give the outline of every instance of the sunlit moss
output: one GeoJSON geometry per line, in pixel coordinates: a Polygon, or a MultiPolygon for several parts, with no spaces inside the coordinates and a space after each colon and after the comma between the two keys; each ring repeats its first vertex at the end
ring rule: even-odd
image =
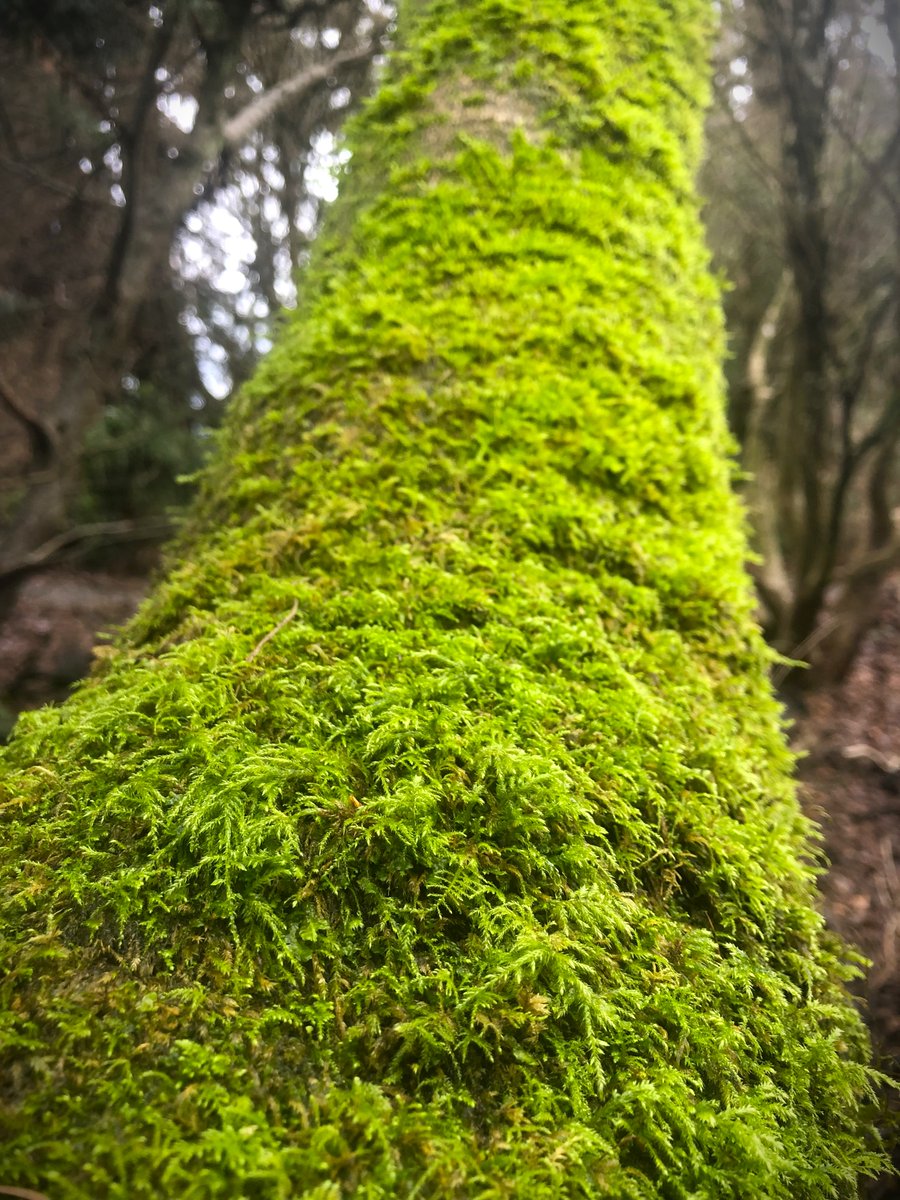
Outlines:
{"type": "Polygon", "coordinates": [[[233,411],[168,575],[94,676],[64,707],[26,716],[2,766],[3,1183],[46,1187],[56,1200],[182,1198],[685,1198],[854,1196],[857,1173],[873,1166],[862,1109],[867,1093],[865,1034],[842,989],[851,967],[815,914],[808,828],[798,811],[745,576],[742,518],[731,495],[720,381],[721,325],[691,184],[699,147],[709,13],[702,0],[438,0],[408,5],[405,43],[382,90],[351,130],[352,164],[295,317],[233,411]]]}

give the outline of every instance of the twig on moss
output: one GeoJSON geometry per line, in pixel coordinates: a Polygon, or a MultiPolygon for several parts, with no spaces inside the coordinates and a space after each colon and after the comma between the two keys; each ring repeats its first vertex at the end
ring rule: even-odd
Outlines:
{"type": "Polygon", "coordinates": [[[288,614],[256,644],[246,658],[247,663],[252,661],[263,647],[272,639],[295,617],[298,610],[298,601],[295,599],[288,614]]]}

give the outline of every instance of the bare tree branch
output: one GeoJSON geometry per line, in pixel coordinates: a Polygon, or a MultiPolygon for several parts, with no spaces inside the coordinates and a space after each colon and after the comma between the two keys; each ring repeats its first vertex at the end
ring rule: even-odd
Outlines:
{"type": "Polygon", "coordinates": [[[52,537],[18,560],[4,564],[0,570],[0,580],[5,580],[49,565],[60,560],[66,551],[82,543],[105,545],[134,541],[164,539],[174,530],[174,524],[169,517],[151,517],[140,520],[126,520],[92,523],[74,527],[52,537]]]}
{"type": "Polygon", "coordinates": [[[130,120],[127,124],[121,124],[121,140],[123,147],[123,171],[121,185],[126,202],[122,210],[118,229],[114,238],[107,263],[105,281],[98,303],[98,313],[103,314],[113,308],[118,299],[120,282],[127,258],[137,214],[136,193],[140,178],[140,157],[139,149],[149,111],[155,102],[158,92],[156,73],[172,42],[179,14],[177,5],[173,14],[156,30],[137,92],[130,120]]]}
{"type": "Polygon", "coordinates": [[[11,153],[19,160],[21,157],[21,153],[14,127],[1,97],[0,98],[0,132],[3,136],[11,153]]]}
{"type": "Polygon", "coordinates": [[[881,577],[900,563],[900,533],[896,533],[894,538],[882,547],[837,573],[837,578],[849,591],[866,580],[881,577]]]}
{"type": "Polygon", "coordinates": [[[776,514],[770,498],[776,482],[772,459],[764,443],[764,431],[775,392],[769,376],[768,358],[790,290],[790,273],[785,268],[756,329],[747,359],[746,378],[751,400],[751,407],[746,440],[746,461],[753,478],[750,491],[758,548],[764,560],[753,571],[759,594],[777,625],[790,603],[792,590],[783,553],[778,536],[776,514]]]}
{"type": "Polygon", "coordinates": [[[838,133],[849,151],[865,170],[872,186],[889,204],[896,216],[900,217],[900,198],[886,180],[884,173],[900,150],[900,124],[896,129],[876,161],[870,159],[853,135],[845,126],[833,107],[829,105],[828,114],[829,122],[838,133]]]}
{"type": "Polygon", "coordinates": [[[37,39],[37,46],[42,52],[45,61],[52,66],[59,79],[70,85],[86,102],[96,115],[103,119],[109,119],[109,107],[105,102],[102,92],[92,80],[85,79],[75,68],[73,64],[47,36],[40,34],[37,39]]]}
{"type": "Polygon", "coordinates": [[[887,437],[900,426],[900,394],[895,393],[891,400],[886,406],[880,418],[858,444],[855,452],[857,461],[861,461],[887,437]]]}
{"type": "Polygon", "coordinates": [[[309,67],[282,81],[256,97],[242,110],[226,122],[223,133],[224,146],[228,149],[235,149],[244,144],[251,135],[287,104],[327,80],[340,67],[365,60],[375,52],[375,38],[372,41],[337,53],[326,62],[309,67]]]}
{"type": "Polygon", "coordinates": [[[47,466],[55,456],[56,448],[56,439],[52,430],[30,411],[26,404],[19,399],[15,391],[0,373],[0,402],[27,430],[32,456],[39,469],[47,466]]]}
{"type": "Polygon", "coordinates": [[[77,199],[80,194],[79,189],[68,184],[63,183],[27,164],[3,156],[0,160],[0,168],[36,183],[48,190],[58,194],[71,201],[77,199]]]}
{"type": "Polygon", "coordinates": [[[783,176],[777,166],[767,161],[741,121],[737,117],[723,91],[717,88],[715,92],[715,97],[721,110],[728,116],[731,126],[747,155],[749,161],[753,167],[758,178],[774,201],[778,200],[785,187],[783,176]]]}

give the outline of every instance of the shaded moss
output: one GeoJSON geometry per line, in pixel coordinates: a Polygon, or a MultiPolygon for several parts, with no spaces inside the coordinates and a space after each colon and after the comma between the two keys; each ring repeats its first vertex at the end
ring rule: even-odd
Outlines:
{"type": "Polygon", "coordinates": [[[741,515],[731,494],[719,370],[721,327],[691,184],[699,143],[708,12],[702,1],[434,0],[408,6],[405,41],[383,89],[351,130],[352,165],[295,318],[234,408],[167,578],[70,703],[23,718],[1,773],[4,1182],[48,1188],[55,1197],[523,1197],[853,1197],[857,1172],[873,1168],[864,1115],[868,1084],[865,1032],[842,988],[854,965],[816,915],[810,829],[798,810],[747,584],[741,515]],[[488,108],[522,117],[486,134],[488,108]]]}

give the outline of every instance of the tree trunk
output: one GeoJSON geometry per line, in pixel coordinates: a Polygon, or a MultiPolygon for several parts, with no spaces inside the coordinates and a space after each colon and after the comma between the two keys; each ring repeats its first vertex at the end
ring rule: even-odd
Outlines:
{"type": "Polygon", "coordinates": [[[403,11],[403,42],[384,87],[349,136],[354,158],[294,321],[235,407],[168,576],[90,681],[65,707],[28,716],[3,761],[0,968],[5,1009],[5,1183],[85,1197],[596,1197],[849,1195],[857,1171],[866,1169],[866,1035],[843,990],[848,957],[821,928],[809,854],[746,580],[741,516],[730,491],[720,378],[721,326],[691,183],[699,148],[709,16],[706,2],[418,0],[403,11]]]}

